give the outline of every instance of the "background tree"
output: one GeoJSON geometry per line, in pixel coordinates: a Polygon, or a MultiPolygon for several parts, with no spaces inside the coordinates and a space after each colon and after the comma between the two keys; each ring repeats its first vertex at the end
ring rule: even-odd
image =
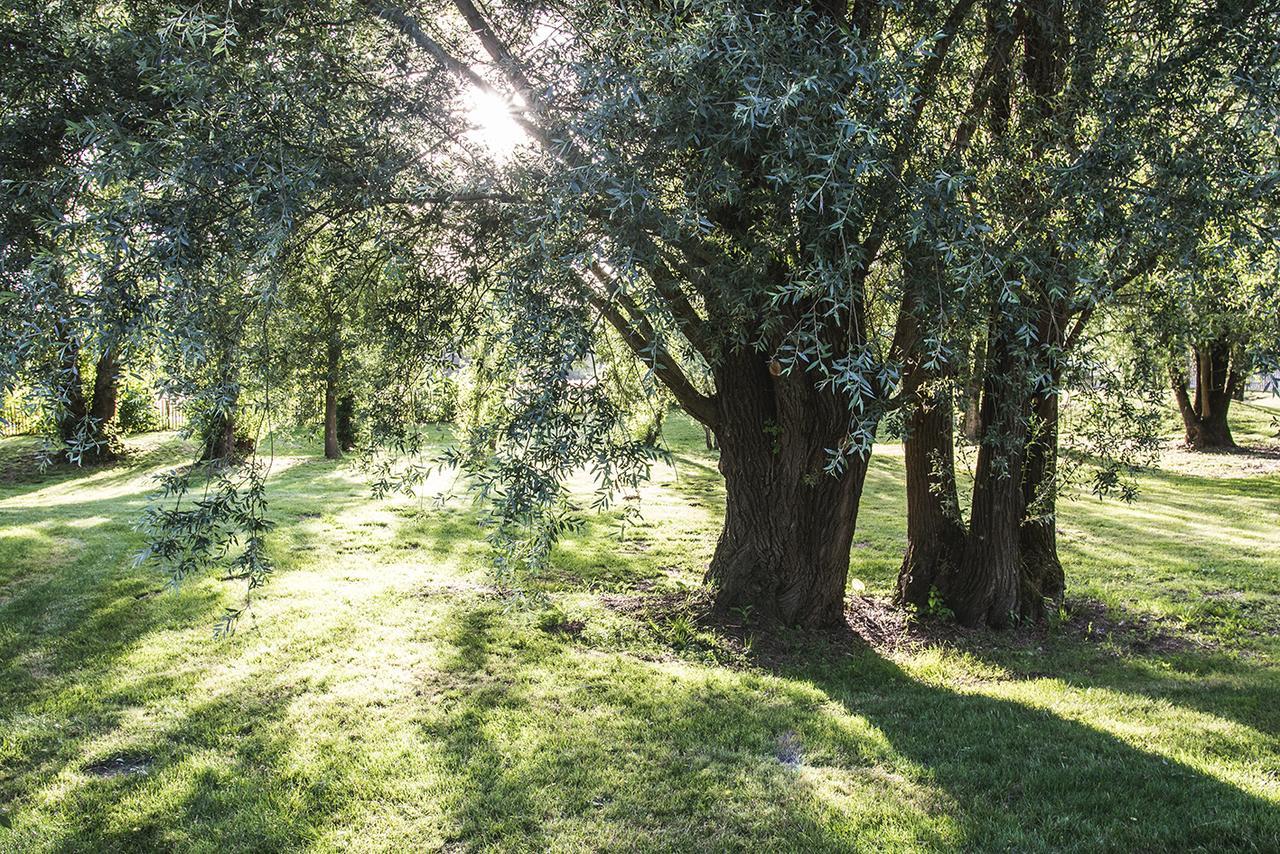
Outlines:
{"type": "Polygon", "coordinates": [[[1206,240],[1182,265],[1154,282],[1149,305],[1157,311],[1145,311],[1138,321],[1148,327],[1164,349],[1168,374],[1185,430],[1185,446],[1193,450],[1231,449],[1236,446],[1228,424],[1229,408],[1254,373],[1275,364],[1280,338],[1280,312],[1277,308],[1277,265],[1274,251],[1258,252],[1258,246],[1234,246],[1229,238],[1213,236],[1212,229],[1206,240]]]}

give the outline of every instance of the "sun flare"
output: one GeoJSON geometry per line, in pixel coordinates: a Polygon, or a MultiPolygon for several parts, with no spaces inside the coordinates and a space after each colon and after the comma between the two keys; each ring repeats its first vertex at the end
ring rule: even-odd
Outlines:
{"type": "Polygon", "coordinates": [[[527,140],[527,134],[513,116],[509,102],[498,94],[475,89],[468,95],[464,105],[470,126],[467,137],[487,150],[489,154],[499,160],[509,159],[517,148],[527,140]]]}

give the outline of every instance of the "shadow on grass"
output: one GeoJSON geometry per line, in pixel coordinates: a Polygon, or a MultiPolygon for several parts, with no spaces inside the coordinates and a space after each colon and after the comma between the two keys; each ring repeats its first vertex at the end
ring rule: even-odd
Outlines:
{"type": "MultiPolygon", "coordinates": [[[[1192,767],[1138,749],[1094,727],[1012,701],[925,683],[911,677],[889,660],[859,652],[852,655],[816,656],[779,667],[778,674],[811,682],[853,714],[862,715],[883,733],[898,754],[921,766],[956,803],[968,848],[1079,850],[1274,850],[1280,843],[1280,811],[1275,804],[1224,783],[1192,767]]],[[[1078,687],[1096,687],[1092,680],[1080,680],[1078,687]]],[[[857,638],[843,638],[841,644],[859,645],[857,638]]]]}
{"type": "MultiPolygon", "coordinates": [[[[460,595],[449,599],[433,630],[442,649],[405,736],[412,750],[438,757],[448,784],[438,796],[447,840],[471,848],[539,850],[554,846],[620,850],[832,850],[910,848],[1049,850],[1277,850],[1280,822],[1276,806],[1186,765],[1133,746],[1097,728],[1013,701],[921,681],[847,637],[833,648],[804,651],[762,674],[580,648],[529,628],[522,615],[460,595]]],[[[49,569],[50,579],[0,604],[5,738],[0,754],[0,798],[28,809],[31,792],[56,799],[58,836],[44,841],[57,850],[157,850],[205,841],[241,851],[304,848],[361,807],[368,771],[357,745],[301,773],[291,758],[305,736],[288,719],[289,704],[311,686],[280,687],[269,667],[259,667],[156,731],[141,730],[122,750],[154,760],[149,774],[62,783],[59,772],[107,757],[87,753],[141,707],[154,706],[192,688],[178,669],[162,666],[124,681],[129,656],[151,633],[210,623],[222,600],[205,586],[151,599],[134,599],[151,581],[125,568],[120,542],[87,575],[79,563],[49,569]],[[121,824],[117,804],[133,805],[139,823],[121,824]]],[[[331,482],[332,464],[302,463],[278,475],[291,496],[278,504],[281,548],[301,547],[316,519],[368,501],[359,487],[331,482]]],[[[1173,696],[1175,677],[1099,659],[1096,674],[1068,660],[1080,651],[1065,647],[1053,665],[1067,684],[1173,696]]],[[[458,556],[473,528],[452,515],[427,525],[397,524],[383,543],[440,559],[458,556]]],[[[1235,712],[1262,726],[1264,687],[1258,682],[1252,704],[1189,691],[1171,702],[1235,712]]],[[[75,516],[112,515],[106,503],[63,505],[75,516]]],[[[713,504],[717,499],[710,469],[696,476],[713,504]]],[[[1186,666],[1217,670],[1224,663],[1198,654],[1186,666]]],[[[1252,683],[1261,673],[1243,665],[1233,673],[1252,683]]]]}
{"type": "MultiPolygon", "coordinates": [[[[45,512],[21,507],[0,512],[0,522],[8,518],[28,522],[0,540],[0,553],[11,570],[0,598],[0,755],[0,803],[20,808],[26,795],[51,785],[61,771],[74,763],[87,744],[119,728],[127,717],[157,700],[183,693],[191,676],[180,668],[147,669],[139,676],[130,671],[129,658],[158,634],[211,631],[226,600],[215,586],[195,578],[175,589],[166,588],[167,576],[132,564],[142,538],[130,529],[132,505],[141,507],[149,487],[143,482],[134,492],[59,504],[45,512]],[[50,560],[46,544],[71,532],[82,538],[70,560],[50,560]],[[102,517],[107,521],[87,528],[79,522],[102,517]]],[[[287,488],[301,492],[301,502],[322,503],[327,513],[339,513],[369,499],[354,489],[340,495],[322,480],[335,472],[333,464],[303,464],[281,474],[287,488]]],[[[308,538],[301,528],[309,519],[287,511],[287,500],[275,534],[284,548],[308,538]]],[[[120,482],[140,475],[136,465],[125,464],[112,468],[110,477],[120,482]]],[[[228,714],[226,704],[210,702],[192,715],[205,718],[228,714]]],[[[183,729],[166,735],[159,744],[182,745],[193,730],[183,729]]],[[[64,478],[59,476],[37,484],[37,490],[64,478]]],[[[148,755],[165,752],[143,745],[148,755]]],[[[258,711],[248,709],[248,727],[258,711]]],[[[139,782],[121,777],[120,786],[139,782]]],[[[246,757],[258,752],[249,742],[246,757]]]]}
{"type": "Polygon", "coordinates": [[[964,850],[1273,850],[1280,841],[1280,809],[1186,764],[1135,747],[1100,729],[1013,701],[923,682],[849,637],[798,653],[764,674],[593,653],[567,641],[521,642],[509,616],[489,605],[478,611],[457,610],[449,617],[454,648],[439,677],[451,690],[431,693],[425,738],[442,740],[459,797],[449,807],[456,829],[451,841],[478,848],[542,849],[589,830],[600,849],[759,850],[848,850],[859,847],[956,848],[964,850]]]}

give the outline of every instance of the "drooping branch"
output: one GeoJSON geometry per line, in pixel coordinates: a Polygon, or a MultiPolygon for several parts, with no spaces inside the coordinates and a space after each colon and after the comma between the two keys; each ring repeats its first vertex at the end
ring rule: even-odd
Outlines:
{"type": "Polygon", "coordinates": [[[642,361],[652,365],[656,376],[670,391],[684,410],[705,426],[714,428],[718,421],[715,400],[700,392],[687,377],[672,354],[657,339],[656,332],[634,305],[628,312],[632,317],[623,314],[618,305],[621,295],[608,272],[598,264],[592,264],[592,276],[602,285],[603,293],[584,278],[584,290],[588,300],[620,335],[631,351],[642,361]]]}

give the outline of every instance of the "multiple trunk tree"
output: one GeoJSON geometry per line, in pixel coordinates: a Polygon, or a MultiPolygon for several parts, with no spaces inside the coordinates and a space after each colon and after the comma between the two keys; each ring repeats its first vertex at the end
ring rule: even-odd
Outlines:
{"type": "MultiPolygon", "coordinates": [[[[1163,172],[1149,182],[1168,197],[1127,198],[1111,192],[1115,171],[1151,169],[1140,144],[1116,147],[1094,128],[1127,121],[1156,136],[1159,116],[1142,112],[1171,93],[1169,78],[1211,53],[1221,62],[1230,25],[1207,33],[1164,62],[1113,67],[1114,80],[1133,75],[1111,101],[1098,87],[1123,35],[1104,12],[1055,0],[960,0],[898,19],[880,3],[812,2],[818,23],[786,17],[790,4],[758,3],[773,27],[805,29],[812,45],[850,33],[871,60],[890,64],[903,26],[936,36],[925,59],[904,73],[913,94],[908,109],[887,123],[871,179],[836,173],[827,182],[859,187],[851,197],[823,199],[823,192],[787,184],[786,170],[837,168],[838,157],[808,164],[797,129],[822,126],[809,115],[779,126],[762,110],[715,164],[733,177],[733,193],[710,192],[699,182],[722,125],[673,112],[658,132],[671,133],[687,120],[692,149],[673,139],[649,169],[697,203],[698,230],[680,232],[654,212],[661,189],[628,209],[625,193],[652,178],[624,157],[595,161],[578,147],[611,118],[584,132],[560,113],[490,17],[468,0],[452,2],[503,87],[519,96],[516,119],[561,170],[587,176],[573,185],[584,219],[599,231],[601,247],[580,244],[580,254],[610,259],[581,277],[583,297],[668,387],[678,403],[716,438],[726,487],[726,521],[707,575],[719,612],[738,611],[793,625],[820,626],[840,622],[854,526],[876,424],[897,395],[905,407],[909,540],[898,587],[901,601],[924,605],[938,592],[963,623],[999,626],[1038,618],[1066,587],[1056,544],[1055,505],[1062,361],[1077,347],[1096,307],[1156,263],[1143,219],[1176,196],[1163,172]],[[961,298],[970,320],[957,351],[973,355],[967,372],[936,358],[926,343],[941,335],[935,321],[956,307],[929,302],[912,280],[910,252],[949,241],[945,228],[935,235],[912,199],[948,169],[991,182],[996,244],[987,290],[961,298]],[[904,374],[896,391],[868,363],[853,382],[842,365],[877,346],[868,281],[890,275],[896,263],[906,282],[893,336],[904,374]],[[972,500],[966,523],[958,506],[953,456],[955,382],[960,374],[973,378],[964,429],[979,443],[972,500]],[[590,169],[601,162],[632,171],[611,195],[581,201],[581,186],[617,180],[590,169]],[[850,256],[859,260],[841,271],[841,297],[815,295],[810,283],[850,256]],[[1100,273],[1078,255],[1090,252],[1124,259],[1100,273]],[[689,371],[704,364],[713,383],[708,393],[689,371]],[[834,223],[828,211],[852,203],[859,206],[834,223]],[[1046,164],[1075,158],[1079,169],[1056,171],[1046,164]],[[936,146],[939,127],[953,127],[950,145],[936,146]],[[748,264],[759,279],[739,283],[748,264]],[[1094,221],[1079,212],[1106,211],[1094,221]]],[[[495,88],[402,9],[370,2],[369,7],[446,69],[477,89],[495,88]]],[[[924,265],[955,294],[954,251],[924,265]]],[[[716,96],[755,111],[753,97],[790,106],[794,92],[774,97],[738,91],[716,96]]],[[[862,79],[833,87],[831,98],[872,97],[862,79]]],[[[722,69],[708,64],[693,87],[712,90],[722,69]]],[[[654,84],[680,89],[679,69],[663,69],[654,84]]],[[[750,50],[755,33],[745,28],[734,38],[750,50]]],[[[1202,418],[1226,408],[1204,398],[1202,418]]],[[[780,53],[792,43],[758,36],[780,53]]]]}
{"type": "Polygon", "coordinates": [[[79,344],[66,332],[65,325],[60,325],[59,364],[56,371],[56,386],[52,408],[57,435],[63,447],[62,453],[68,461],[85,465],[114,461],[119,457],[120,448],[116,428],[119,387],[122,368],[116,347],[106,346],[94,363],[93,383],[90,395],[86,396],[80,364],[81,352],[79,344]]]}
{"type": "Polygon", "coordinates": [[[1185,443],[1188,448],[1196,450],[1230,449],[1236,447],[1228,422],[1229,407],[1246,379],[1235,345],[1229,340],[1217,340],[1193,347],[1190,358],[1194,371],[1191,376],[1175,357],[1170,360],[1170,375],[1173,391],[1185,428],[1185,443]]]}

